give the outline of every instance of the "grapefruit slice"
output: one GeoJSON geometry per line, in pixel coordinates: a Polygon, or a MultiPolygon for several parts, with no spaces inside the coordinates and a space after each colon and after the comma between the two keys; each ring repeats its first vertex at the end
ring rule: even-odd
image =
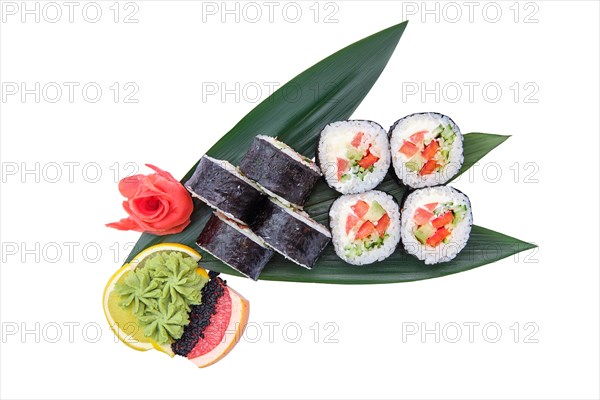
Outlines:
{"type": "MultiPolygon", "coordinates": [[[[123,276],[127,272],[143,265],[147,258],[159,252],[181,252],[197,261],[202,257],[198,252],[187,246],[175,243],[163,243],[148,248],[136,255],[131,262],[124,265],[110,278],[104,290],[103,297],[103,309],[109,325],[117,337],[128,346],[139,351],[146,351],[152,349],[156,349],[165,353],[173,357],[174,355],[169,345],[163,346],[144,336],[143,331],[140,327],[136,316],[132,313],[131,309],[125,310],[118,305],[119,297],[113,290],[115,285],[123,276]]],[[[198,268],[196,272],[208,278],[208,275],[204,269],[198,268]]]]}
{"type": "Polygon", "coordinates": [[[187,357],[200,368],[206,367],[213,364],[221,359],[230,352],[240,340],[247,323],[249,315],[249,302],[237,292],[227,286],[223,286],[224,290],[223,294],[218,300],[215,307],[215,313],[211,316],[209,325],[203,331],[203,338],[200,338],[187,357]]]}

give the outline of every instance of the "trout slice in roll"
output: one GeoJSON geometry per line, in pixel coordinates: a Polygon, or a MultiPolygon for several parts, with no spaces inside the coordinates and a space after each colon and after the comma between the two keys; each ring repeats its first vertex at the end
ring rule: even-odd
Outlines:
{"type": "Polygon", "coordinates": [[[327,228],[310,218],[305,212],[296,210],[282,204],[276,200],[270,199],[258,213],[251,226],[252,230],[266,242],[273,249],[295,263],[306,268],[312,268],[320,255],[331,239],[331,234],[327,228]]]}
{"type": "Polygon", "coordinates": [[[394,252],[400,239],[400,214],[398,205],[392,196],[380,191],[369,191],[361,194],[345,195],[340,197],[332,205],[329,215],[334,247],[337,255],[348,264],[362,265],[384,260],[394,252]]]}
{"type": "Polygon", "coordinates": [[[318,147],[318,162],[322,172],[329,186],[343,194],[361,193],[374,188],[383,181],[390,165],[390,152],[387,132],[377,123],[365,120],[350,120],[330,123],[322,130],[318,147]]]}
{"type": "Polygon", "coordinates": [[[442,114],[431,112],[409,115],[397,121],[390,129],[390,145],[394,169],[397,176],[405,185],[415,188],[433,186],[445,183],[457,174],[463,163],[463,137],[458,127],[453,120],[442,114]]]}
{"type": "Polygon", "coordinates": [[[226,216],[238,222],[248,224],[256,210],[266,198],[255,183],[240,174],[236,168],[227,161],[215,159],[205,155],[201,159],[192,177],[185,183],[185,187],[191,192],[192,196],[198,198],[213,208],[221,212],[226,216]]]}
{"type": "Polygon", "coordinates": [[[254,280],[257,280],[264,267],[273,255],[273,251],[265,246],[264,241],[256,235],[246,226],[237,223],[225,217],[223,214],[216,212],[211,217],[201,233],[197,240],[197,245],[204,250],[244,275],[254,280]]]}
{"type": "Polygon", "coordinates": [[[284,203],[300,207],[304,205],[321,174],[319,169],[313,161],[301,155],[284,143],[268,136],[257,135],[250,148],[240,163],[240,171],[249,178],[257,182],[266,193],[279,199],[284,203]]]}
{"type": "Polygon", "coordinates": [[[434,264],[453,260],[465,246],[468,241],[473,221],[470,201],[466,195],[449,186],[440,186],[416,190],[408,195],[403,205],[401,221],[401,229],[402,241],[406,252],[415,256],[427,264],[434,264]]]}

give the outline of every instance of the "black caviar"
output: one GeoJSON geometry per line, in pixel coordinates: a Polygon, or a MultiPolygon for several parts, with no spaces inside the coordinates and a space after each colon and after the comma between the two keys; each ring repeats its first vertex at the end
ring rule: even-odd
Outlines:
{"type": "Polygon", "coordinates": [[[198,305],[192,305],[189,316],[190,322],[184,329],[183,335],[171,345],[173,352],[178,355],[185,356],[190,353],[197,343],[200,338],[204,338],[203,332],[210,323],[211,316],[216,313],[216,305],[219,299],[224,293],[224,288],[227,283],[218,277],[219,272],[209,271],[209,280],[202,289],[202,303],[198,305]]]}

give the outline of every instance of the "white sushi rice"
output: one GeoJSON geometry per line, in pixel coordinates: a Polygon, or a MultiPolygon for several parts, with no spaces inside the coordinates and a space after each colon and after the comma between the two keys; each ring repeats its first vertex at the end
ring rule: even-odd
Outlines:
{"type": "Polygon", "coordinates": [[[470,201],[467,196],[455,189],[449,186],[430,187],[429,188],[419,189],[408,195],[403,205],[401,221],[401,231],[402,241],[406,252],[415,256],[427,264],[433,264],[450,261],[455,258],[460,251],[464,248],[469,238],[473,220],[470,201]],[[452,230],[447,243],[441,242],[438,246],[433,247],[419,242],[414,233],[417,228],[417,225],[413,217],[417,209],[422,207],[426,204],[433,203],[444,203],[451,202],[456,205],[465,205],[467,209],[464,219],[455,227],[452,230]]]}
{"type": "Polygon", "coordinates": [[[442,114],[431,112],[410,115],[399,120],[393,125],[390,131],[390,146],[392,157],[392,161],[395,172],[398,177],[404,184],[414,188],[419,188],[433,186],[445,183],[458,173],[464,161],[463,152],[463,137],[458,127],[451,118],[442,114]],[[412,171],[407,168],[406,164],[409,160],[406,156],[399,151],[405,139],[407,140],[413,134],[424,129],[428,131],[423,138],[426,143],[432,138],[432,132],[441,124],[444,126],[450,125],[456,134],[454,142],[450,145],[450,149],[448,157],[448,162],[443,168],[436,172],[423,176],[419,175],[418,171],[412,171]]]}
{"type": "Polygon", "coordinates": [[[381,261],[390,256],[395,250],[400,239],[400,215],[399,206],[392,196],[380,191],[369,191],[361,194],[343,195],[334,202],[329,213],[331,230],[333,239],[332,240],[336,253],[341,259],[350,264],[359,265],[370,264],[377,261],[381,261]],[[366,250],[359,256],[350,257],[346,255],[345,247],[353,243],[354,241],[355,232],[346,233],[346,221],[349,214],[353,213],[351,206],[355,205],[360,199],[370,204],[376,200],[385,210],[390,218],[390,224],[386,232],[390,236],[384,239],[382,247],[366,250]]]}
{"type": "Polygon", "coordinates": [[[318,166],[311,160],[305,157],[296,151],[286,144],[280,141],[273,137],[264,135],[258,135],[257,138],[265,141],[280,149],[282,152],[291,158],[307,166],[320,175],[322,174],[318,166]]]}
{"type": "Polygon", "coordinates": [[[387,132],[377,123],[364,120],[349,120],[330,123],[322,130],[318,147],[318,161],[322,172],[329,186],[341,193],[348,194],[360,193],[374,188],[383,181],[391,163],[388,138],[387,132]],[[350,179],[344,182],[338,181],[337,157],[347,159],[347,152],[355,135],[360,131],[365,132],[360,147],[366,149],[371,144],[370,152],[380,159],[375,163],[373,172],[368,173],[364,176],[364,180],[354,174],[350,174],[350,179]]]}
{"type": "MultiPolygon", "coordinates": [[[[264,194],[264,191],[258,184],[241,174],[241,172],[234,166],[226,160],[220,160],[204,155],[202,158],[206,159],[218,165],[225,170],[230,173],[247,183],[258,191],[264,194]]],[[[203,196],[199,193],[197,193],[189,186],[185,186],[193,197],[197,198],[229,219],[231,219],[238,223],[245,224],[244,222],[236,218],[231,214],[224,211],[215,206],[203,196]]]]}

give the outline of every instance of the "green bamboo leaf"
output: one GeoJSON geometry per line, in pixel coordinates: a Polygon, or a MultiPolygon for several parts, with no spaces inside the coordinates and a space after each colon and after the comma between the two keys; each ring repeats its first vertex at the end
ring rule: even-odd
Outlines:
{"type": "Polygon", "coordinates": [[[464,136],[464,163],[456,176],[451,181],[455,179],[471,167],[484,156],[493,149],[501,144],[509,138],[509,135],[501,135],[482,133],[470,133],[464,136]]]}
{"type": "MultiPolygon", "coordinates": [[[[207,152],[210,156],[238,164],[257,134],[276,136],[304,155],[314,156],[320,129],[329,122],[349,118],[372,87],[390,58],[406,26],[405,22],[372,35],[337,52],[298,75],[251,111],[207,152]]],[[[400,246],[396,253],[382,262],[365,267],[347,265],[336,256],[332,244],[327,247],[313,270],[302,269],[277,254],[261,274],[260,280],[354,284],[404,282],[438,277],[464,271],[501,259],[536,246],[511,237],[474,225],[468,245],[453,261],[434,266],[427,266],[415,258],[404,253],[400,246]]],[[[146,247],[162,242],[176,242],[195,247],[195,241],[213,211],[196,200],[190,226],[182,233],[160,237],[143,233],[129,256],[127,262],[146,247]]],[[[465,160],[459,175],[508,138],[507,136],[478,133],[464,135],[465,160]]],[[[328,224],[329,206],[340,195],[321,181],[316,186],[305,208],[308,213],[319,222],[328,224]]],[[[391,173],[377,189],[389,192],[400,202],[408,189],[398,183],[391,173]]],[[[202,262],[204,268],[232,275],[241,275],[205,252],[202,262]]],[[[194,171],[195,165],[181,181],[186,181],[194,171]]]]}
{"type": "MultiPolygon", "coordinates": [[[[401,247],[391,256],[383,261],[366,266],[355,266],[347,264],[339,259],[330,245],[326,248],[315,267],[311,270],[296,266],[277,254],[267,265],[259,277],[262,280],[347,284],[376,284],[414,281],[435,278],[469,270],[510,256],[519,252],[534,248],[534,245],[479,226],[473,226],[470,238],[466,246],[454,260],[432,266],[426,265],[412,256],[405,253],[401,247]]],[[[211,256],[203,258],[202,265],[207,269],[233,275],[240,275],[238,273],[211,256]]]]}

